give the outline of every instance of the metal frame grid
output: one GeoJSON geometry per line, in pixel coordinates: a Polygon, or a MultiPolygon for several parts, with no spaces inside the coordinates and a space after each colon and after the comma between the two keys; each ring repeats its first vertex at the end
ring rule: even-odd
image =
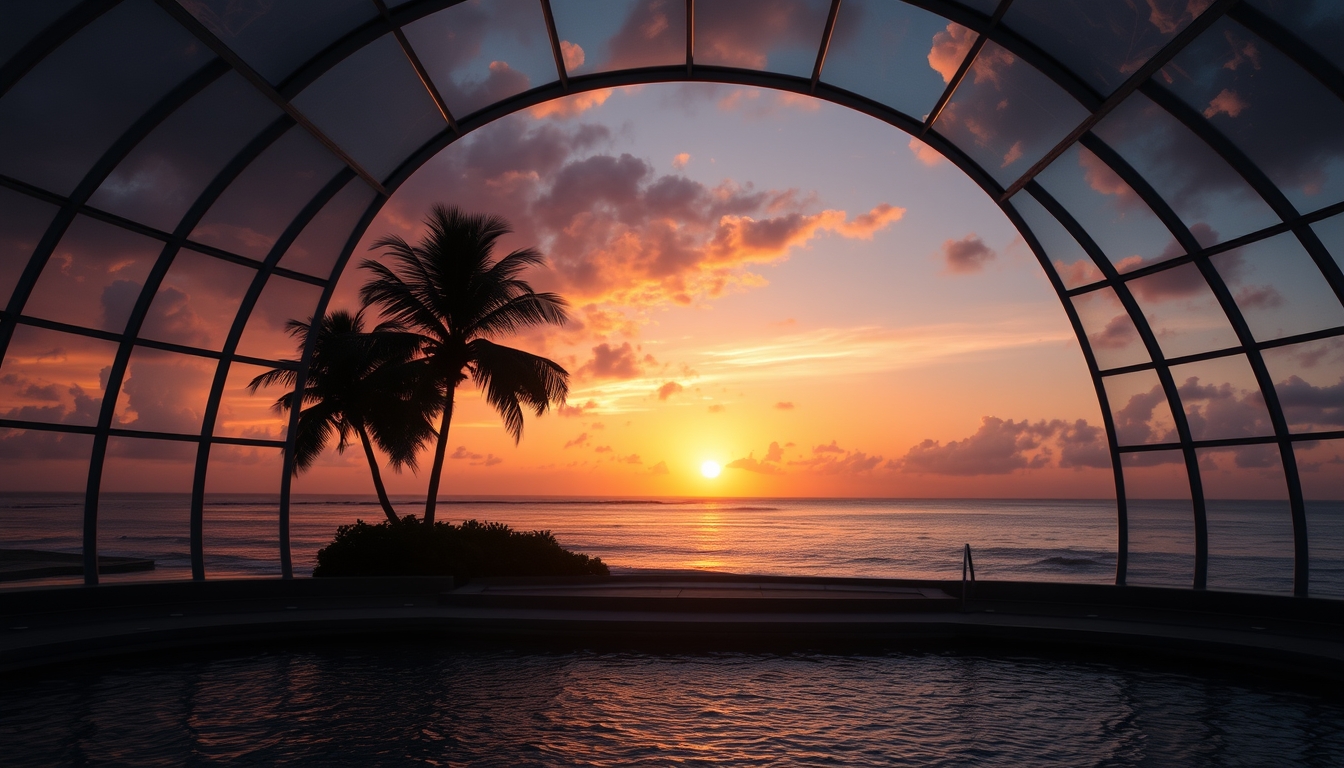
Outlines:
{"type": "MultiPolygon", "coordinates": [[[[810,78],[695,63],[695,0],[686,0],[685,63],[574,76],[566,70],[550,0],[539,0],[556,68],[556,80],[461,116],[454,116],[401,28],[462,0],[412,0],[390,9],[383,0],[370,0],[376,13],[273,85],[176,0],[152,0],[216,56],[165,95],[114,142],[67,197],[0,175],[0,185],[60,208],[38,244],[0,316],[0,360],[20,324],[118,343],[96,426],[80,426],[0,419],[0,428],[93,434],[83,521],[85,582],[97,584],[98,498],[109,437],[138,437],[197,444],[190,508],[192,575],[204,580],[203,508],[212,444],[283,448],[278,530],[282,576],[290,578],[289,510],[296,414],[291,415],[286,440],[216,437],[213,432],[231,363],[271,366],[283,363],[238,355],[237,346],[263,288],[273,274],[323,288],[314,313],[324,312],[352,250],[389,196],[422,164],[459,138],[504,116],[570,94],[632,84],[693,81],[756,86],[809,95],[863,112],[919,138],[951,160],[991,197],[1022,234],[1051,283],[1076,334],[1101,407],[1117,493],[1117,584],[1125,584],[1129,559],[1129,523],[1122,455],[1151,451],[1181,451],[1190,485],[1195,539],[1192,588],[1206,587],[1209,539],[1197,450],[1271,444],[1278,447],[1286,481],[1294,538],[1294,594],[1308,595],[1308,533],[1294,443],[1344,437],[1344,431],[1291,433],[1261,351],[1298,343],[1344,336],[1344,326],[1258,342],[1210,257],[1290,231],[1310,256],[1336,297],[1344,303],[1344,275],[1309,225],[1344,212],[1344,202],[1300,213],[1267,175],[1211,123],[1153,77],[1221,17],[1228,17],[1253,30],[1343,100],[1344,73],[1285,27],[1243,0],[1216,0],[1109,94],[1100,94],[1060,62],[1001,23],[1013,0],[1002,0],[990,16],[948,0],[904,0],[974,31],[976,38],[929,114],[922,119],[824,82],[825,62],[842,0],[831,0],[810,78]],[[208,185],[172,232],[161,231],[88,205],[95,191],[142,140],[190,99],[231,70],[239,74],[284,114],[242,148],[208,185]],[[1270,207],[1281,222],[1211,247],[1202,247],[1172,208],[1138,172],[1091,130],[1133,93],[1143,93],[1212,148],[1270,207]],[[345,58],[390,32],[443,119],[443,128],[384,179],[375,178],[290,102],[296,95],[345,58]],[[988,42],[997,44],[1045,75],[1086,109],[1089,115],[1015,181],[1004,186],[934,127],[988,42]],[[25,305],[43,269],[76,215],[87,216],[163,242],[163,249],[145,281],[124,333],[100,331],[24,315],[25,305]],[[190,240],[190,235],[212,205],[262,152],[290,130],[305,131],[345,165],[300,211],[261,260],[190,240]],[[1034,179],[1074,145],[1086,147],[1130,186],[1185,250],[1185,255],[1120,274],[1083,226],[1034,179]],[[149,308],[176,254],[184,247],[255,271],[220,352],[138,338],[149,308]],[[115,427],[113,416],[132,351],[139,346],[217,360],[200,434],[151,432],[115,427]],[[1250,364],[1271,419],[1272,436],[1211,440],[1194,440],[1171,369],[1175,365],[1243,354],[1250,364]],[[1236,346],[1179,357],[1165,356],[1128,283],[1188,264],[1196,265],[1237,336],[1236,346]],[[281,257],[323,206],[348,184],[366,184],[375,196],[354,226],[329,274],[311,276],[278,266],[281,257]],[[1174,419],[1179,442],[1120,446],[1105,384],[1109,377],[1146,370],[1155,371],[1174,419]],[[1100,369],[1072,299],[1105,288],[1113,289],[1136,327],[1150,361],[1122,367],[1100,369]],[[1067,289],[1042,245],[1013,205],[1015,195],[1029,195],[1042,205],[1083,248],[1103,279],[1067,289]]],[[[0,98],[50,54],[122,0],[85,0],[31,39],[0,68],[0,98]]],[[[302,380],[312,350],[309,345],[297,367],[302,380]]]]}

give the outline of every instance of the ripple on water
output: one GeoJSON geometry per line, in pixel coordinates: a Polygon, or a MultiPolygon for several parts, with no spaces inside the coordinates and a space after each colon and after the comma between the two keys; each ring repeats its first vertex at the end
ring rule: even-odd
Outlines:
{"type": "Polygon", "coordinates": [[[21,682],[0,691],[0,734],[6,765],[129,764],[591,765],[666,764],[757,766],[826,764],[846,766],[1035,765],[1344,765],[1344,704],[1308,694],[1105,663],[933,653],[868,656],[718,654],[677,656],[616,653],[527,654],[450,650],[394,642],[380,650],[323,649],[154,665],[21,682]]]}

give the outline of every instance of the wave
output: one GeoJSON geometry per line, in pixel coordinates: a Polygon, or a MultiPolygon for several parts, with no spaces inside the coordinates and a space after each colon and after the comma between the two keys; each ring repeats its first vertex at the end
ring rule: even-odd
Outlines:
{"type": "Polygon", "coordinates": [[[1105,563],[1092,558],[1082,557],[1052,556],[1037,561],[1034,565],[1041,566],[1055,566],[1076,567],[1099,566],[1109,565],[1109,563],[1105,563]]]}

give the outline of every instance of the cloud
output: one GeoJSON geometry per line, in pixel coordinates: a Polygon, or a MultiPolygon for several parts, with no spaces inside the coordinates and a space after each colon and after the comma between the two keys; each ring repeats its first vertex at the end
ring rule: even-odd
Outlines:
{"type": "Polygon", "coordinates": [[[1128,314],[1121,314],[1114,317],[1099,331],[1088,336],[1091,345],[1096,348],[1109,349],[1122,349],[1139,339],[1138,332],[1128,314]]]}
{"type": "Polygon", "coordinates": [[[588,442],[589,436],[587,432],[583,432],[574,438],[566,442],[563,447],[567,449],[571,447],[582,446],[588,442]]]}
{"type": "Polygon", "coordinates": [[[795,404],[790,401],[781,401],[775,403],[773,407],[778,410],[788,411],[795,409],[795,404]]]}
{"type": "MultiPolygon", "coordinates": [[[[576,372],[579,377],[588,378],[605,378],[628,379],[642,375],[641,361],[636,350],[629,342],[625,342],[619,347],[613,347],[606,342],[592,348],[593,358],[581,366],[576,372]]],[[[644,361],[652,362],[651,356],[645,356],[644,361]]]]}
{"type": "Polygon", "coordinates": [[[905,455],[895,461],[894,467],[905,473],[967,476],[1008,474],[1020,469],[1038,469],[1049,465],[1052,451],[1042,443],[1057,433],[1062,425],[1061,421],[1037,422],[1005,420],[995,417],[984,417],[980,428],[972,436],[943,444],[938,441],[927,439],[909,449],[905,455]]]}
{"type": "Polygon", "coordinates": [[[1084,149],[1078,152],[1079,164],[1083,168],[1085,179],[1091,189],[1103,195],[1116,197],[1121,209],[1137,205],[1143,205],[1136,193],[1113,169],[1091,151],[1084,149]]]}
{"type": "Polygon", "coordinates": [[[484,461],[478,462],[473,462],[472,466],[480,466],[491,467],[503,463],[503,459],[491,453],[485,457],[484,461]]]}
{"type": "Polygon", "coordinates": [[[940,153],[914,136],[909,141],[908,146],[920,163],[928,167],[934,167],[940,164],[948,162],[946,158],[940,153]]]}
{"type": "Polygon", "coordinates": [[[607,444],[602,446],[598,446],[594,448],[595,453],[603,454],[604,453],[613,453],[613,448],[607,444]]]}
{"type": "Polygon", "coordinates": [[[465,445],[460,445],[449,457],[450,459],[463,460],[478,460],[486,458],[481,454],[468,451],[465,445]]]}
{"type": "Polygon", "coordinates": [[[781,473],[782,471],[778,465],[756,460],[751,454],[748,457],[740,458],[727,463],[724,467],[726,469],[737,469],[762,474],[772,475],[781,473]]]}
{"type": "Polygon", "coordinates": [[[981,271],[987,263],[996,257],[995,251],[986,246],[978,236],[972,233],[959,240],[948,239],[943,243],[942,250],[948,271],[955,273],[966,274],[975,273],[981,271]]]}
{"type": "Polygon", "coordinates": [[[1210,101],[1208,107],[1202,112],[1205,118],[1212,118],[1219,114],[1225,114],[1235,119],[1249,105],[1234,91],[1226,88],[1221,91],[1210,101]]]}
{"type": "Polygon", "coordinates": [[[767,451],[764,461],[769,462],[777,462],[782,461],[784,455],[783,453],[783,449],[777,441],[771,443],[767,451]]]}
{"type": "Polygon", "coordinates": [[[665,461],[661,461],[649,468],[649,472],[654,475],[666,475],[670,473],[665,461]]]}
{"type": "Polygon", "coordinates": [[[726,410],[726,406],[719,404],[715,404],[708,406],[708,412],[712,414],[722,413],[726,410]]]}
{"type": "Polygon", "coordinates": [[[582,47],[567,40],[563,40],[559,42],[562,55],[562,60],[567,71],[572,71],[583,65],[585,61],[585,53],[582,47]]]}
{"type": "Polygon", "coordinates": [[[617,457],[619,462],[632,465],[640,465],[643,463],[641,457],[637,454],[632,454],[622,457],[617,457]]]}
{"type": "Polygon", "coordinates": [[[684,387],[680,384],[676,382],[669,381],[660,386],[657,391],[660,400],[666,400],[673,395],[684,391],[684,387]]]}
{"type": "Polygon", "coordinates": [[[945,29],[935,34],[927,59],[930,67],[941,75],[945,83],[950,83],[974,43],[977,35],[974,31],[960,25],[950,22],[945,29]]]}
{"type": "Polygon", "coordinates": [[[557,407],[556,411],[562,417],[579,417],[592,410],[597,408],[597,403],[590,399],[580,405],[572,405],[565,403],[557,407]]]}
{"type": "Polygon", "coordinates": [[[1294,375],[1276,385],[1276,391],[1289,423],[1295,425],[1313,425],[1328,429],[1338,429],[1344,426],[1344,376],[1336,384],[1327,386],[1315,386],[1294,375]]]}
{"type": "Polygon", "coordinates": [[[568,119],[579,115],[605,103],[614,91],[610,88],[601,90],[587,91],[544,102],[527,109],[528,114],[535,119],[557,118],[568,119]]]}
{"type": "Polygon", "coordinates": [[[837,441],[833,440],[829,445],[824,444],[820,444],[812,448],[813,455],[834,454],[842,454],[846,451],[837,445],[837,441]]]}
{"type": "Polygon", "coordinates": [[[1076,469],[1091,468],[1107,469],[1111,467],[1109,447],[1103,427],[1089,425],[1086,420],[1078,419],[1072,425],[1061,427],[1057,440],[1060,450],[1059,467],[1076,469]]]}
{"type": "Polygon", "coordinates": [[[675,155],[672,162],[673,169],[680,170],[684,169],[691,159],[691,154],[684,152],[675,155]]]}

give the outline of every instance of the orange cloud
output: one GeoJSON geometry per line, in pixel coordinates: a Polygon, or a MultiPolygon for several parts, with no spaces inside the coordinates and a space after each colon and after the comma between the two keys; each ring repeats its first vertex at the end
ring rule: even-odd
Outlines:
{"type": "Polygon", "coordinates": [[[935,34],[927,59],[930,66],[941,75],[945,83],[949,83],[974,44],[977,34],[972,30],[950,21],[946,28],[935,34]]]}
{"type": "Polygon", "coordinates": [[[918,161],[925,166],[932,167],[936,166],[947,161],[944,156],[917,138],[912,136],[908,145],[918,161]]]}
{"type": "Polygon", "coordinates": [[[658,388],[657,393],[660,400],[666,400],[673,395],[684,391],[684,387],[680,384],[676,382],[667,382],[658,388]]]}
{"type": "Polygon", "coordinates": [[[572,72],[585,63],[585,53],[582,47],[567,40],[560,40],[560,47],[565,68],[568,72],[572,72]]]}
{"type": "Polygon", "coordinates": [[[570,118],[576,116],[605,103],[612,93],[612,89],[603,89],[576,94],[541,103],[528,109],[527,114],[536,119],[553,118],[570,118]]]}
{"type": "Polygon", "coordinates": [[[691,154],[683,152],[674,156],[672,164],[675,169],[679,170],[684,169],[691,159],[691,154]]]}
{"type": "Polygon", "coordinates": [[[1203,111],[1203,115],[1210,119],[1219,114],[1225,114],[1233,118],[1237,117],[1248,105],[1236,92],[1229,89],[1224,89],[1211,100],[1208,107],[1203,111]]]}
{"type": "Polygon", "coordinates": [[[1096,155],[1089,151],[1079,151],[1079,162],[1085,173],[1085,178],[1089,186],[1094,190],[1104,195],[1115,196],[1122,205],[1127,204],[1138,203],[1138,197],[1131,187],[1120,178],[1118,174],[1096,155]]]}

